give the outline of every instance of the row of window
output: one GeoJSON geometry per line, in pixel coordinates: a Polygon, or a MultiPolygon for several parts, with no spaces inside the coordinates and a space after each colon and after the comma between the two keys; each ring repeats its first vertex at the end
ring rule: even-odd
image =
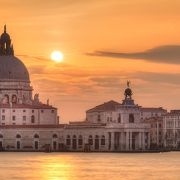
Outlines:
{"type": "MultiPolygon", "coordinates": [[[[129,114],[129,123],[134,123],[134,114],[129,114]]],[[[121,115],[120,113],[117,119],[117,122],[120,123],[121,123],[121,115]]],[[[112,117],[107,117],[107,122],[112,122],[112,120],[113,122],[112,117]]],[[[100,115],[98,115],[97,120],[99,123],[101,120],[101,119],[100,115]]]]}
{"type": "MultiPolygon", "coordinates": [[[[22,143],[20,143],[22,142],[18,140],[17,142],[16,140],[16,149],[19,150],[22,148],[22,143]]],[[[35,150],[39,150],[39,141],[35,140],[37,141],[34,141],[34,148],[35,150]]],[[[53,150],[57,150],[57,146],[58,148],[57,143],[56,141],[53,141],[53,145],[52,143],[53,147],[52,145],[53,150]]],[[[0,148],[3,148],[3,143],[4,142],[0,141],[0,148]]],[[[12,146],[7,145],[6,147],[7,149],[12,148],[12,146]]],[[[25,146],[23,148],[28,148],[26,147],[30,148],[29,147],[31,148],[33,146],[25,146]]],[[[14,146],[13,147],[14,149],[14,146]]]]}
{"type": "MultiPolygon", "coordinates": [[[[79,146],[83,145],[83,139],[81,135],[77,137],[75,134],[72,138],[72,140],[70,136],[71,135],[67,135],[66,140],[66,145],[70,146],[71,145],[71,141],[73,145],[77,140],[77,142],[79,146]]],[[[100,137],[97,135],[96,134],[95,139],[92,139],[94,138],[90,135],[88,138],[88,143],[89,145],[93,145],[94,140],[96,142],[100,140],[101,144],[101,145],[105,145],[105,136],[104,135],[100,137]]]]}
{"type": "MultiPolygon", "coordinates": [[[[31,123],[35,123],[35,116],[33,114],[31,117],[31,123]]],[[[2,121],[6,120],[6,116],[4,115],[3,114],[1,119],[4,120],[2,121]]],[[[12,116],[12,120],[15,121],[16,120],[16,116],[12,116]]],[[[26,116],[22,116],[23,121],[26,121],[26,116]]]]}
{"type": "MultiPolygon", "coordinates": [[[[36,139],[40,138],[39,137],[38,133],[37,135],[36,133],[33,137],[36,139]]],[[[52,137],[54,138],[58,138],[58,135],[57,134],[53,134],[52,137]]],[[[16,136],[17,139],[20,139],[21,137],[20,133],[19,135],[18,133],[16,136]]],[[[4,135],[0,134],[0,138],[3,138],[3,136],[4,135]]]]}
{"type": "MultiPolygon", "coordinates": [[[[5,109],[2,109],[2,113],[5,113],[5,109]]],[[[51,113],[54,113],[54,110],[52,108],[51,113]]],[[[41,113],[44,113],[44,110],[41,110],[41,113]]],[[[16,112],[16,110],[14,109],[11,111],[16,112]]],[[[23,111],[24,112],[26,112],[25,108],[23,111]]],[[[34,113],[34,110],[32,110],[32,113],[34,113]]]]}

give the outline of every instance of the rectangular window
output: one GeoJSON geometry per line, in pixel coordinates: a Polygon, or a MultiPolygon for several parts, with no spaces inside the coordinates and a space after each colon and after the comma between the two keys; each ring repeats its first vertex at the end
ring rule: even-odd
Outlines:
{"type": "Polygon", "coordinates": [[[26,116],[23,116],[23,121],[26,121],[26,116]]]}
{"type": "Polygon", "coordinates": [[[35,123],[35,116],[33,114],[31,117],[31,123],[35,123]]]}
{"type": "Polygon", "coordinates": [[[101,117],[99,113],[97,119],[99,121],[101,121],[101,117]]]}
{"type": "Polygon", "coordinates": [[[66,144],[67,146],[71,145],[71,139],[67,138],[69,139],[66,139],[66,144]]]}
{"type": "Polygon", "coordinates": [[[16,125],[16,123],[13,123],[13,125],[16,125]]]}
{"type": "Polygon", "coordinates": [[[12,120],[15,121],[16,120],[16,116],[12,116],[12,120]]]}
{"type": "Polygon", "coordinates": [[[34,113],[34,110],[32,110],[32,113],[34,113]]]}
{"type": "Polygon", "coordinates": [[[2,109],[2,113],[5,113],[5,109],[2,109]]]}
{"type": "Polygon", "coordinates": [[[119,114],[118,121],[118,123],[121,123],[121,114],[119,114]]]}
{"type": "Polygon", "coordinates": [[[41,110],[41,113],[45,112],[43,111],[45,110],[41,110]]]}
{"type": "Polygon", "coordinates": [[[5,115],[2,115],[2,120],[5,120],[5,115]]]}
{"type": "Polygon", "coordinates": [[[15,112],[15,109],[13,109],[13,112],[15,112]]]}
{"type": "Polygon", "coordinates": [[[23,112],[26,112],[26,110],[23,110],[23,112]]]}

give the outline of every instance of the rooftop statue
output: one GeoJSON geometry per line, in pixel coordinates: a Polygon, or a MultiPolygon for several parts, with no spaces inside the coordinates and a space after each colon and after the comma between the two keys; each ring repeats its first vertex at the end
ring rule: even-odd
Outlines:
{"type": "Polygon", "coordinates": [[[130,98],[128,99],[132,99],[132,94],[133,94],[131,89],[130,88],[130,81],[127,81],[127,88],[126,88],[124,93],[125,97],[125,99],[130,98]]]}

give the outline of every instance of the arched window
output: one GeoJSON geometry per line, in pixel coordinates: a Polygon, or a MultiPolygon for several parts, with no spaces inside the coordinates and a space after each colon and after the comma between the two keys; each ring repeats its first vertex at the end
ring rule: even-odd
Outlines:
{"type": "Polygon", "coordinates": [[[16,136],[17,139],[21,138],[21,136],[22,135],[18,134],[16,136]]]}
{"type": "Polygon", "coordinates": [[[88,139],[88,143],[89,145],[93,145],[93,139],[91,135],[90,135],[88,139]]]}
{"type": "Polygon", "coordinates": [[[58,138],[57,134],[53,134],[53,138],[58,138]]]}
{"type": "Polygon", "coordinates": [[[101,138],[101,145],[105,145],[105,137],[104,134],[101,138]]]}
{"type": "Polygon", "coordinates": [[[16,104],[17,102],[17,96],[16,95],[12,95],[12,103],[16,104]]]}
{"type": "Polygon", "coordinates": [[[79,135],[78,140],[78,145],[81,146],[83,145],[83,140],[82,135],[79,135]]]}
{"type": "Polygon", "coordinates": [[[39,136],[40,135],[36,134],[35,133],[34,138],[39,138],[39,136]]]}
{"type": "Polygon", "coordinates": [[[0,134],[0,138],[3,138],[3,136],[4,135],[0,134]]]}
{"type": "Polygon", "coordinates": [[[4,97],[4,103],[7,104],[9,103],[9,95],[6,94],[4,97]]]}
{"type": "Polygon", "coordinates": [[[67,146],[71,145],[71,140],[69,135],[67,135],[66,141],[66,145],[69,145],[67,146]]]}
{"type": "Polygon", "coordinates": [[[31,123],[35,123],[35,116],[33,114],[31,117],[31,123]]]}
{"type": "Polygon", "coordinates": [[[129,114],[129,123],[134,123],[134,114],[129,114]]]}

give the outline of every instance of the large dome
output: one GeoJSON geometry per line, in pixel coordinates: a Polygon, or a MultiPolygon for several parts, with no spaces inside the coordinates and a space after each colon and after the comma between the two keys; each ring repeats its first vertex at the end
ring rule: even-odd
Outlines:
{"type": "Polygon", "coordinates": [[[9,56],[0,56],[0,81],[3,80],[3,81],[6,80],[23,81],[30,81],[29,78],[29,74],[27,69],[23,63],[19,59],[12,55],[11,56],[7,55],[9,56]]]}

